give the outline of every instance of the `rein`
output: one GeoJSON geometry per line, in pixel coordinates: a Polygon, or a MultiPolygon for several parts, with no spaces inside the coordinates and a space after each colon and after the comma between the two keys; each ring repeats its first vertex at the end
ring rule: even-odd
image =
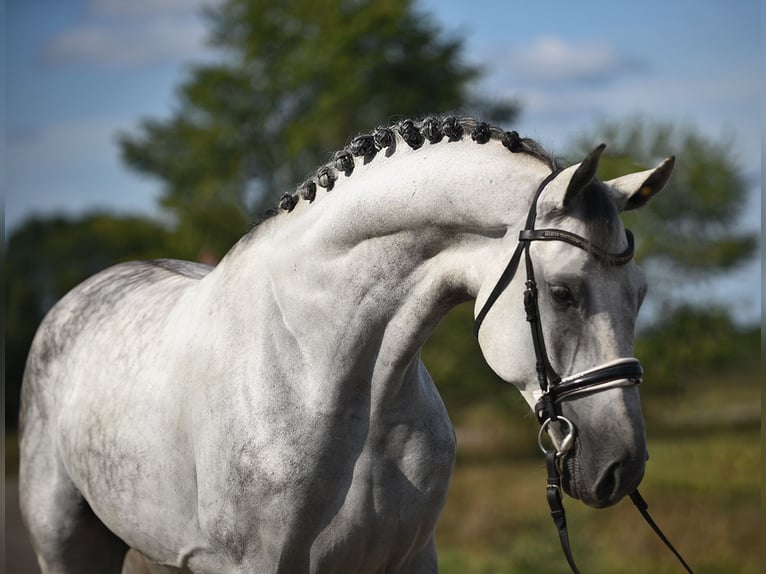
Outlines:
{"type": "MultiPolygon", "coordinates": [[[[560,414],[560,404],[573,396],[640,384],[644,371],[636,358],[621,358],[598,366],[583,372],[562,378],[554,370],[547,355],[540,317],[537,286],[529,247],[532,241],[562,241],[589,252],[605,265],[623,265],[632,260],[634,253],[633,233],[626,229],[627,248],[620,253],[607,252],[579,235],[560,229],[534,229],[538,199],[549,183],[559,174],[561,170],[554,170],[539,185],[534,195],[524,228],[520,233],[516,248],[500,277],[475,319],[474,335],[478,338],[480,328],[489,311],[513,279],[524,255],[527,279],[525,284],[524,307],[531,331],[536,360],[537,379],[540,389],[535,395],[537,401],[534,410],[539,423],[538,444],[546,459],[547,477],[546,496],[554,523],[558,531],[563,552],[573,573],[579,574],[571,550],[561,492],[561,475],[560,462],[564,454],[574,447],[576,426],[560,414]],[[557,448],[549,449],[543,445],[543,436],[554,423],[567,429],[557,448]]],[[[688,573],[693,574],[692,570],[662,532],[648,513],[648,506],[637,489],[628,495],[647,523],[677,558],[688,573]]]]}

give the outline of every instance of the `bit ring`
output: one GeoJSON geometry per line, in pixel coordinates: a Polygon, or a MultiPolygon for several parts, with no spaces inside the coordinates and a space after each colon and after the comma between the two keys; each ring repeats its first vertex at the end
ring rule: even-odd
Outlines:
{"type": "Polygon", "coordinates": [[[556,420],[549,418],[543,422],[538,433],[538,445],[543,454],[550,452],[543,443],[543,437],[544,433],[552,423],[557,422],[565,424],[567,427],[566,433],[564,437],[561,441],[560,448],[556,452],[556,456],[557,458],[573,448],[575,435],[575,428],[572,422],[563,416],[558,416],[556,420]]]}

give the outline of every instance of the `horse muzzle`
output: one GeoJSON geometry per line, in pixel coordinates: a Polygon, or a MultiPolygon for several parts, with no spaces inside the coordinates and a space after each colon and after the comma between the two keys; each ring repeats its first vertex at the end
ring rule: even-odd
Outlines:
{"type": "Polygon", "coordinates": [[[575,449],[565,454],[562,460],[562,486],[565,492],[572,497],[580,500],[586,505],[596,508],[603,508],[614,505],[636,489],[644,476],[645,468],[645,457],[636,458],[632,456],[613,457],[610,462],[601,466],[600,470],[592,473],[587,470],[593,466],[583,459],[581,450],[575,449]]]}
{"type": "Polygon", "coordinates": [[[633,432],[622,438],[616,435],[622,435],[640,421],[603,419],[602,415],[609,416],[608,411],[596,410],[590,416],[591,424],[584,424],[580,419],[580,429],[568,418],[561,414],[562,403],[609,390],[636,385],[641,382],[642,371],[639,361],[633,358],[621,358],[564,378],[550,386],[546,393],[541,393],[534,411],[541,423],[538,439],[541,450],[546,453],[554,449],[561,468],[562,486],[566,493],[592,507],[605,507],[614,504],[637,487],[644,474],[646,455],[645,438],[643,432],[633,432]],[[546,446],[544,438],[547,433],[554,446],[546,446]]]}

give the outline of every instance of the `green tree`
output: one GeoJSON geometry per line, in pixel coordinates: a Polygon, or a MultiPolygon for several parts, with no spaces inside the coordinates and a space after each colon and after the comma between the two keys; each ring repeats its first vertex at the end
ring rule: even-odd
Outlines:
{"type": "Polygon", "coordinates": [[[636,213],[626,212],[623,216],[626,226],[633,230],[636,237],[637,259],[649,274],[651,296],[656,307],[667,307],[679,304],[678,295],[684,296],[681,288],[689,283],[712,278],[745,262],[754,255],[757,245],[757,234],[739,228],[740,219],[746,204],[748,189],[728,141],[713,140],[692,128],[680,128],[672,124],[634,118],[624,122],[607,122],[574,143],[573,157],[579,157],[597,141],[609,144],[600,164],[600,177],[605,180],[653,166],[663,158],[672,155],[676,156],[675,172],[662,194],[636,213]]]}
{"type": "Polygon", "coordinates": [[[513,103],[472,100],[469,91],[481,70],[462,61],[462,40],[446,36],[427,15],[416,11],[413,0],[380,1],[376,0],[228,0],[208,13],[211,29],[211,43],[221,57],[216,62],[197,66],[179,89],[177,111],[169,120],[144,120],[136,133],[120,135],[123,158],[130,167],[163,181],[162,204],[177,217],[179,236],[193,258],[203,249],[221,254],[245,232],[249,220],[298,184],[315,168],[356,134],[397,118],[458,109],[480,111],[494,121],[509,121],[517,112],[513,103]]]}
{"type": "Polygon", "coordinates": [[[120,261],[166,256],[168,235],[165,228],[156,222],[136,217],[116,217],[94,213],[80,219],[57,217],[49,219],[30,219],[15,230],[6,242],[5,273],[5,309],[6,331],[5,364],[6,386],[5,417],[6,427],[14,428],[17,422],[21,381],[28,351],[35,332],[44,315],[56,301],[77,284],[98,271],[120,261]]]}
{"type": "Polygon", "coordinates": [[[636,344],[636,355],[647,358],[645,366],[647,379],[651,382],[652,392],[662,394],[679,392],[693,381],[704,378],[717,380],[721,374],[742,371],[752,373],[758,371],[760,329],[756,327],[742,327],[734,324],[725,309],[718,307],[699,308],[682,304],[643,330],[636,344]]]}

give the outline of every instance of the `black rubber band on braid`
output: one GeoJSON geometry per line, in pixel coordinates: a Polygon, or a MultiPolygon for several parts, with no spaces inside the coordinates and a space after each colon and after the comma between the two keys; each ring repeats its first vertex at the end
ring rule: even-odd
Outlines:
{"type": "Polygon", "coordinates": [[[471,136],[474,141],[480,144],[486,143],[490,140],[491,134],[490,126],[485,122],[479,122],[474,128],[471,136]]]}
{"type": "Polygon", "coordinates": [[[366,135],[359,135],[353,139],[349,147],[352,154],[359,157],[370,158],[374,157],[377,152],[377,150],[374,139],[372,135],[364,134],[366,135]]]}
{"type": "Polygon", "coordinates": [[[455,141],[462,138],[464,130],[458,119],[453,116],[447,116],[442,122],[442,131],[449,141],[455,141]]]}
{"type": "Polygon", "coordinates": [[[379,127],[374,130],[373,134],[373,138],[374,144],[377,150],[381,150],[390,146],[394,143],[394,132],[390,128],[384,127],[379,127]]]}
{"type": "Polygon", "coordinates": [[[335,153],[334,160],[334,166],[339,172],[343,172],[347,176],[353,172],[354,166],[354,161],[353,156],[349,150],[342,150],[335,153]]]}
{"type": "Polygon", "coordinates": [[[299,189],[299,193],[302,198],[307,201],[311,202],[315,199],[316,195],[316,182],[309,180],[302,184],[299,189]]]}
{"type": "Polygon", "coordinates": [[[328,166],[323,166],[318,169],[317,174],[317,182],[319,186],[325,188],[329,191],[333,188],[335,180],[337,179],[337,174],[328,166]]]}
{"type": "Polygon", "coordinates": [[[404,140],[411,148],[416,149],[420,148],[424,142],[424,136],[416,126],[413,121],[408,119],[401,122],[398,127],[399,134],[401,135],[404,140]]]}
{"type": "Polygon", "coordinates": [[[505,132],[502,139],[502,144],[512,152],[515,153],[522,151],[523,148],[521,139],[519,135],[516,131],[511,131],[509,132],[505,132]]]}
{"type": "Polygon", "coordinates": [[[298,199],[295,195],[288,193],[284,193],[279,202],[278,207],[284,211],[291,212],[294,208],[297,203],[298,199]]]}
{"type": "Polygon", "coordinates": [[[437,118],[433,117],[429,117],[423,121],[422,132],[426,139],[432,144],[438,143],[442,140],[444,135],[442,131],[441,124],[437,118]]]}

